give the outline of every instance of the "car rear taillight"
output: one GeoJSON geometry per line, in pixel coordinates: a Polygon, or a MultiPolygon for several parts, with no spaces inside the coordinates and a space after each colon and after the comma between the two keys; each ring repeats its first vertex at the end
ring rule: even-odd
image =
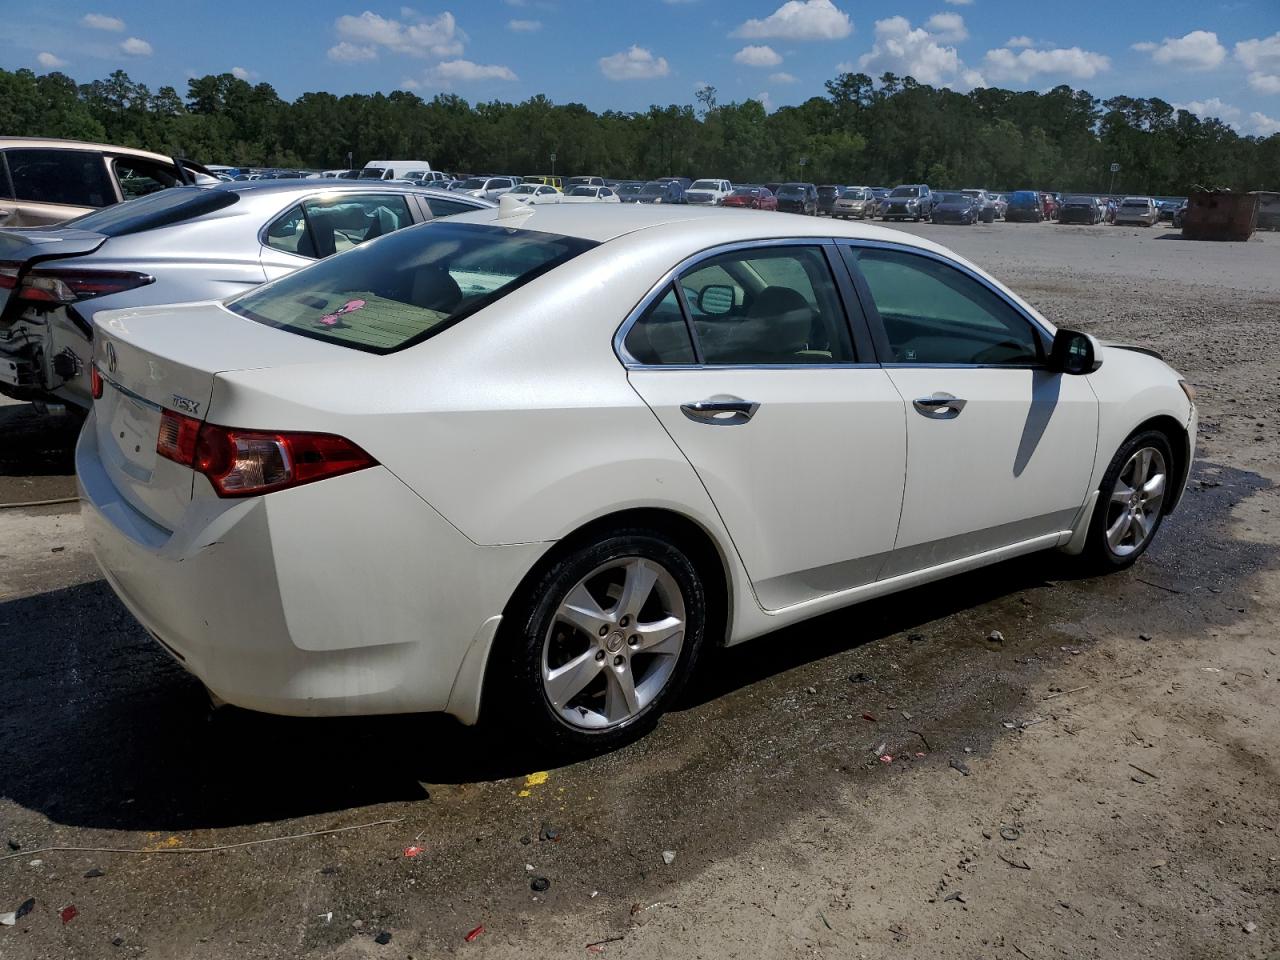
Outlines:
{"type": "Polygon", "coordinates": [[[156,449],[161,456],[192,468],[206,476],[219,497],[256,496],[352,472],[376,465],[377,461],[351,441],[336,435],[304,432],[277,432],[237,429],[202,422],[166,409],[162,416],[156,449]]]}
{"type": "Polygon", "coordinates": [[[94,400],[101,399],[104,391],[104,384],[102,376],[96,365],[91,363],[90,368],[91,395],[94,400]]]}
{"type": "Polygon", "coordinates": [[[100,296],[113,294],[144,286],[154,282],[155,278],[151,275],[127,271],[71,270],[33,270],[24,277],[18,287],[18,299],[53,305],[67,305],[100,296]]]}
{"type": "Polygon", "coordinates": [[[17,281],[21,268],[21,264],[12,262],[0,262],[0,290],[11,290],[17,287],[17,281]]]}

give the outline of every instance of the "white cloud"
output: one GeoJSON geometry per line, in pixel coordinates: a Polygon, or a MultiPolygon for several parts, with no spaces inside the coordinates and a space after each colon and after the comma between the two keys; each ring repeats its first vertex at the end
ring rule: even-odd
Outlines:
{"type": "Polygon", "coordinates": [[[770,83],[777,84],[790,84],[798,82],[798,78],[791,74],[786,72],[778,72],[770,75],[768,79],[770,83]]]}
{"type": "Polygon", "coordinates": [[[1057,75],[1079,80],[1088,80],[1110,68],[1110,60],[1107,56],[1076,47],[1047,49],[1024,49],[1017,53],[1005,48],[989,50],[984,59],[985,73],[998,81],[1012,81],[1026,82],[1037,75],[1057,75]]]}
{"type": "Polygon", "coordinates": [[[753,98],[761,103],[766,113],[772,112],[773,106],[770,94],[766,91],[758,94],[753,98]]]}
{"type": "Polygon", "coordinates": [[[245,80],[257,79],[258,75],[255,71],[251,71],[241,66],[233,66],[231,70],[232,75],[238,79],[245,80]]]}
{"type": "Polygon", "coordinates": [[[974,0],[946,0],[944,1],[950,5],[959,6],[968,6],[973,4],[974,0]]]}
{"type": "Polygon", "coordinates": [[[989,86],[984,76],[979,70],[967,69],[961,72],[961,87],[970,89],[981,88],[989,86]]]}
{"type": "Polygon", "coordinates": [[[36,59],[39,65],[47,69],[54,69],[66,66],[67,62],[50,52],[41,52],[37,54],[36,59]]]}
{"type": "Polygon", "coordinates": [[[1240,109],[1224,102],[1219,98],[1215,97],[1203,101],[1195,100],[1185,103],[1176,103],[1172,105],[1177,109],[1185,110],[1202,118],[1214,117],[1227,122],[1232,122],[1238,119],[1241,114],[1240,109]]]}
{"type": "Polygon", "coordinates": [[[543,25],[541,21],[537,20],[523,19],[511,19],[507,25],[508,29],[514,32],[523,32],[527,33],[540,31],[543,25]]]}
{"type": "Polygon", "coordinates": [[[870,52],[860,57],[857,68],[874,76],[886,72],[912,77],[923,84],[940,85],[955,81],[964,65],[955,48],[942,45],[934,35],[922,28],[913,28],[905,17],[895,16],[875,22],[875,42],[870,52]]]}
{"type": "Polygon", "coordinates": [[[1009,38],[1006,42],[1005,46],[1012,49],[1029,48],[1034,47],[1037,45],[1035,40],[1026,34],[1009,38]]]}
{"type": "Polygon", "coordinates": [[[519,77],[506,65],[489,65],[479,64],[463,59],[456,59],[439,63],[429,72],[436,80],[444,82],[469,82],[491,80],[516,81],[519,77]]]}
{"type": "Polygon", "coordinates": [[[1274,74],[1266,74],[1259,72],[1249,74],[1248,80],[1249,84],[1254,90],[1266,94],[1280,94],[1280,75],[1274,74]]]}
{"type": "MultiPolygon", "coordinates": [[[[335,22],[335,30],[342,41],[361,47],[372,47],[376,51],[381,48],[391,52],[417,56],[456,57],[461,54],[468,37],[457,25],[454,15],[446,11],[433,18],[422,17],[414,22],[405,23],[366,11],[358,16],[342,15],[335,22]]],[[[401,8],[402,15],[419,16],[407,8],[401,8]]]]}
{"type": "Polygon", "coordinates": [[[378,55],[377,50],[374,46],[354,44],[348,41],[342,41],[327,50],[327,58],[339,62],[361,62],[376,59],[378,55]]]}
{"type": "Polygon", "coordinates": [[[663,57],[655,57],[651,51],[633,44],[629,50],[600,58],[598,62],[601,71],[607,79],[618,80],[649,79],[666,76],[670,73],[668,61],[663,57]]]}
{"type": "Polygon", "coordinates": [[[121,18],[95,13],[87,13],[80,20],[81,25],[93,29],[117,32],[122,32],[125,28],[125,23],[121,18]]]}
{"type": "Polygon", "coordinates": [[[795,40],[812,40],[837,39],[849,36],[854,30],[852,19],[829,0],[788,0],[767,17],[760,19],[749,19],[734,31],[732,36],[751,39],[776,38],[795,40]]]}
{"type": "Polygon", "coordinates": [[[400,82],[400,88],[410,91],[420,89],[422,85],[419,81],[411,77],[405,77],[400,82]]]}
{"type": "Polygon", "coordinates": [[[771,67],[782,63],[783,58],[768,45],[748,45],[739,50],[733,57],[733,61],[739,64],[756,67],[771,67]]]}
{"type": "Polygon", "coordinates": [[[1211,70],[1220,65],[1226,57],[1226,49],[1219,41],[1216,33],[1197,29],[1179,38],[1166,38],[1159,44],[1148,42],[1134,43],[1132,48],[1141,52],[1150,52],[1154,63],[1190,70],[1211,70]]]}
{"type": "Polygon", "coordinates": [[[120,43],[120,50],[125,54],[131,56],[150,56],[153,52],[153,48],[150,43],[142,39],[135,37],[130,37],[120,43]]]}
{"type": "Polygon", "coordinates": [[[968,38],[968,34],[963,17],[958,13],[947,12],[936,14],[929,18],[924,25],[925,29],[936,36],[940,40],[948,42],[959,42],[968,38]]]}
{"type": "Polygon", "coordinates": [[[1267,137],[1280,133],[1280,120],[1265,115],[1260,112],[1254,111],[1249,114],[1249,124],[1252,132],[1258,136],[1267,137]]]}
{"type": "Polygon", "coordinates": [[[1235,56],[1248,70],[1260,72],[1280,72],[1280,31],[1269,37],[1246,40],[1235,44],[1235,56]]]}

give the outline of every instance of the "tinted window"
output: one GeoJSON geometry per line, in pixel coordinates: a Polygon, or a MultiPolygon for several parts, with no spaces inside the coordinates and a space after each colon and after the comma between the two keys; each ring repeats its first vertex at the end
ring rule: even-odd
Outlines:
{"type": "Polygon", "coordinates": [[[644,195],[661,195],[667,193],[667,185],[663,183],[651,183],[644,185],[640,192],[644,195]]]}
{"type": "Polygon", "coordinates": [[[111,237],[131,234],[188,220],[225,208],[239,201],[240,193],[236,191],[193,187],[176,187],[153,195],[104,208],[69,221],[64,224],[111,237]]]}
{"type": "Polygon", "coordinates": [[[255,321],[304,336],[373,353],[389,353],[419,343],[507,295],[511,291],[596,245],[591,241],[538,232],[437,220],[414,229],[397,232],[379,243],[367,245],[292,274],[231,301],[228,308],[255,321]]]}
{"type": "Polygon", "coordinates": [[[130,158],[117,158],[114,162],[114,168],[124,199],[128,200],[148,195],[166,188],[181,185],[181,181],[171,168],[149,161],[130,158]]]}
{"type": "Polygon", "coordinates": [[[982,283],[946,264],[928,257],[891,250],[846,248],[846,257],[855,262],[865,278],[882,321],[892,354],[892,362],[958,364],[1030,364],[1042,361],[1042,346],[1030,323],[1016,310],[982,283]]]}
{"type": "Polygon", "coordinates": [[[915,197],[919,195],[919,189],[915,187],[899,187],[893,189],[889,195],[893,197],[915,197]]]}
{"type": "Polygon", "coordinates": [[[653,302],[631,328],[624,342],[627,353],[639,363],[650,365],[690,364],[695,362],[695,355],[687,326],[674,289],[670,286],[665,294],[653,302]]]}
{"type": "Polygon", "coordinates": [[[31,150],[15,149],[7,151],[6,155],[16,199],[42,203],[66,204],[90,207],[103,207],[118,201],[101,154],[76,150],[31,150]]]}
{"type": "Polygon", "coordinates": [[[706,364],[779,364],[852,362],[853,355],[848,328],[825,256],[819,247],[767,247],[719,255],[694,267],[679,278],[690,305],[694,326],[706,364]]]}
{"type": "Polygon", "coordinates": [[[385,168],[367,167],[360,171],[357,178],[363,180],[369,179],[380,180],[383,176],[385,172],[385,168]]]}

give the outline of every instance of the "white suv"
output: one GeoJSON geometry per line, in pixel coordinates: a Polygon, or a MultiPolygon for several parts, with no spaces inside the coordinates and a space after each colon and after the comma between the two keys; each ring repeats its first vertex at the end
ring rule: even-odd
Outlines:
{"type": "Polygon", "coordinates": [[[733,187],[729,181],[718,179],[702,179],[694,182],[686,191],[686,199],[689,204],[703,204],[720,205],[727,196],[733,191],[733,187]]]}

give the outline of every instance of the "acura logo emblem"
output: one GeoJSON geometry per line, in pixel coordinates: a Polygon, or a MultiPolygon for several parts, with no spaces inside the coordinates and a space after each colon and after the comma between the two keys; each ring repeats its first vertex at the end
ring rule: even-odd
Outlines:
{"type": "Polygon", "coordinates": [[[105,350],[107,361],[107,366],[108,372],[114,374],[117,368],[117,355],[113,344],[108,340],[105,350]]]}

